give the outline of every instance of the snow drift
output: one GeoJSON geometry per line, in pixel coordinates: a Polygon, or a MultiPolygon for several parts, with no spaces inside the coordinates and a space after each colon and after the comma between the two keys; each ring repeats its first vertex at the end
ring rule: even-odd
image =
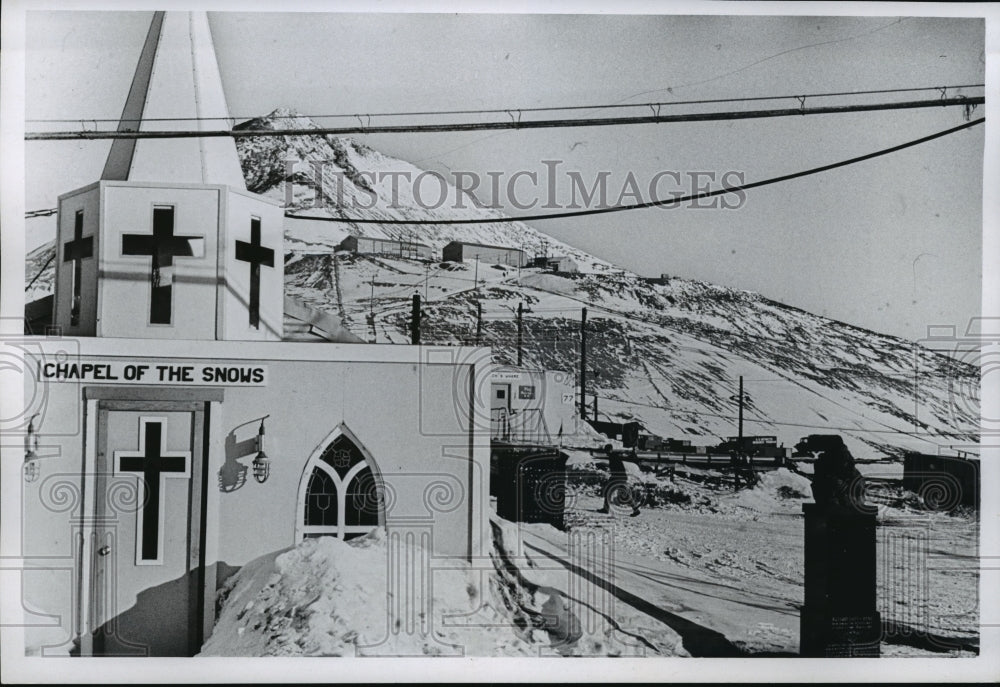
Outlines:
{"type": "Polygon", "coordinates": [[[502,605],[498,607],[489,588],[481,589],[479,573],[458,562],[446,569],[435,570],[430,579],[407,577],[405,570],[419,568],[416,562],[426,558],[427,552],[415,541],[393,548],[381,528],[362,538],[348,542],[332,537],[309,538],[287,551],[268,554],[246,565],[228,581],[220,593],[221,609],[212,635],[203,647],[202,656],[318,656],[527,655],[533,652],[530,643],[519,637],[502,605]],[[395,569],[394,562],[403,561],[401,582],[411,584],[401,609],[399,604],[400,590],[391,584],[389,571],[395,569]]]}

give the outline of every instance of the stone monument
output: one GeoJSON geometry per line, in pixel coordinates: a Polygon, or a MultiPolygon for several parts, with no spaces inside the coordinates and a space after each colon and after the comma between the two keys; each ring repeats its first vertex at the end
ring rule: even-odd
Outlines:
{"type": "Polygon", "coordinates": [[[876,657],[880,656],[881,621],[876,602],[876,509],[864,503],[864,481],[840,435],[811,435],[798,444],[795,448],[817,454],[812,488],[815,503],[803,505],[805,520],[805,598],[800,617],[800,654],[805,657],[876,657]]]}

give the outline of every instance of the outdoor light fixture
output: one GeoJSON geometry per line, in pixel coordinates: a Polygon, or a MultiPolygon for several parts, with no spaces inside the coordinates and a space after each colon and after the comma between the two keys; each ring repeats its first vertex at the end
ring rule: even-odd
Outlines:
{"type": "Polygon", "coordinates": [[[37,460],[26,460],[23,467],[23,473],[24,481],[30,483],[36,481],[39,475],[39,468],[37,460]]]}
{"type": "Polygon", "coordinates": [[[270,462],[263,448],[263,443],[265,431],[264,422],[264,418],[262,418],[259,427],[256,441],[258,452],[252,463],[254,477],[259,483],[263,483],[268,479],[270,471],[270,462]]]}
{"type": "Polygon", "coordinates": [[[256,454],[251,464],[255,480],[259,483],[264,483],[270,475],[270,461],[264,450],[265,421],[270,415],[265,416],[244,422],[233,429],[233,434],[240,428],[255,422],[260,422],[256,436],[241,443],[240,448],[246,451],[242,456],[247,456],[255,452],[256,454]]]}
{"type": "Polygon", "coordinates": [[[37,457],[37,451],[39,443],[38,435],[33,423],[37,413],[30,418],[25,439],[25,454],[23,468],[23,476],[25,481],[30,483],[36,481],[40,473],[37,457]]]}

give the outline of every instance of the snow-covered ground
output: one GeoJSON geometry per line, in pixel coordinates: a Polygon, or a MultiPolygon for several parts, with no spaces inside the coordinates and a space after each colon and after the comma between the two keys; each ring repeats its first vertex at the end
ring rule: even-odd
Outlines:
{"type": "MultiPolygon", "coordinates": [[[[799,607],[803,599],[803,535],[802,504],[812,501],[808,479],[784,469],[762,474],[759,486],[738,491],[682,478],[632,477],[633,484],[644,482],[677,494],[631,519],[626,511],[609,517],[596,512],[603,502],[595,486],[583,486],[574,491],[568,516],[572,528],[602,527],[613,535],[623,585],[634,584],[636,595],[692,610],[690,618],[723,634],[743,651],[754,653],[798,653],[799,607]]],[[[978,646],[978,523],[973,514],[950,514],[880,506],[877,542],[879,611],[890,627],[882,647],[885,655],[971,655],[970,649],[978,646]]]]}
{"type": "MultiPolygon", "coordinates": [[[[406,587],[387,574],[393,560],[421,569],[418,562],[430,560],[417,543],[398,543],[379,532],[349,543],[330,538],[313,539],[250,563],[227,582],[216,630],[203,649],[203,655],[252,655],[695,656],[789,656],[798,654],[799,608],[803,598],[803,503],[811,501],[809,479],[785,469],[762,474],[757,487],[739,490],[705,471],[658,475],[629,465],[631,487],[642,499],[641,514],[630,518],[628,509],[600,514],[606,467],[583,452],[574,452],[570,459],[565,532],[546,524],[518,524],[492,517],[493,549],[488,561],[428,563],[432,571],[406,587]]],[[[881,653],[888,656],[970,656],[978,652],[978,521],[970,514],[949,514],[880,506],[878,536],[878,607],[887,626],[881,653]]]]}

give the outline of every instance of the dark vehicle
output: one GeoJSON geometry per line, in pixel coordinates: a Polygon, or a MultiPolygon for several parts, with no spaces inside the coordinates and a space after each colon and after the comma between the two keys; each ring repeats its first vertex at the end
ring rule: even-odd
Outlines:
{"type": "Polygon", "coordinates": [[[692,454],[696,452],[698,447],[693,446],[691,440],[683,439],[676,439],[649,434],[639,433],[636,446],[638,450],[647,451],[654,451],[674,453],[687,453],[692,454]]]}
{"type": "Polygon", "coordinates": [[[980,474],[979,473],[979,460],[956,456],[934,455],[909,452],[904,455],[903,486],[921,497],[927,507],[933,510],[951,510],[960,505],[979,507],[980,474]]]}
{"type": "Polygon", "coordinates": [[[638,440],[642,426],[637,422],[616,423],[612,422],[592,420],[587,419],[587,423],[598,432],[609,438],[622,441],[622,445],[626,448],[632,448],[637,447],[638,440]]]}
{"type": "Polygon", "coordinates": [[[790,451],[783,446],[779,446],[777,436],[743,436],[742,448],[738,437],[729,437],[715,448],[717,452],[722,453],[741,452],[748,456],[768,458],[788,458],[790,451]]]}

